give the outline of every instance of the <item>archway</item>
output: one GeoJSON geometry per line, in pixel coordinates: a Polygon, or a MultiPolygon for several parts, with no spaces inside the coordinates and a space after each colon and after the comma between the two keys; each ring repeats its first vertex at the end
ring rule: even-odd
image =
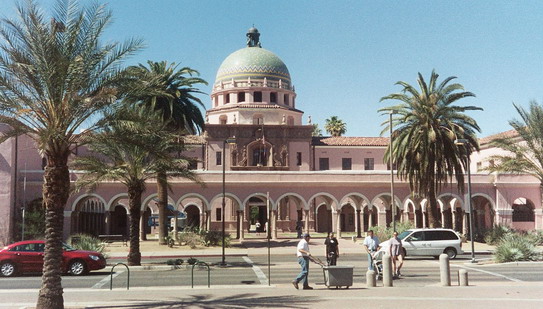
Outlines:
{"type": "Polygon", "coordinates": [[[268,217],[266,201],[262,198],[257,196],[252,196],[249,200],[247,204],[247,210],[248,208],[247,217],[249,228],[249,232],[256,232],[257,234],[265,232],[268,229],[266,229],[268,221],[268,217]]]}
{"type": "Polygon", "coordinates": [[[525,198],[519,198],[514,201],[512,208],[512,227],[515,229],[522,230],[526,231],[535,229],[535,215],[534,210],[535,208],[533,202],[525,198]]]}
{"type": "Polygon", "coordinates": [[[186,207],[185,206],[186,222],[186,227],[189,228],[198,228],[200,225],[200,211],[198,207],[194,205],[190,205],[186,207]]]}
{"type": "Polygon", "coordinates": [[[317,211],[317,232],[325,233],[329,232],[333,232],[332,227],[332,217],[331,210],[326,208],[328,207],[324,204],[322,204],[318,206],[317,211]]]}
{"type": "Polygon", "coordinates": [[[354,207],[350,204],[346,204],[348,205],[344,205],[341,209],[340,220],[340,225],[341,231],[350,232],[354,232],[355,230],[355,212],[354,207]]]}
{"type": "Polygon", "coordinates": [[[111,223],[110,230],[111,234],[117,235],[121,235],[128,236],[128,216],[127,211],[125,207],[121,205],[116,205],[113,212],[111,214],[111,223]]]}
{"type": "Polygon", "coordinates": [[[97,236],[105,233],[105,206],[103,202],[98,199],[94,197],[91,197],[79,202],[76,207],[78,219],[78,223],[77,232],[97,236]]]}

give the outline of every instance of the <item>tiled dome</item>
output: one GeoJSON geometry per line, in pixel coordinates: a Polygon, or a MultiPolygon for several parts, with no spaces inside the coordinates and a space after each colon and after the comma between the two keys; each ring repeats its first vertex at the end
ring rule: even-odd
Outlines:
{"type": "Polygon", "coordinates": [[[246,80],[250,77],[253,80],[261,80],[265,78],[270,81],[277,81],[281,80],[283,84],[290,85],[291,83],[290,75],[286,65],[277,55],[261,47],[258,41],[258,30],[252,27],[249,31],[248,36],[256,34],[256,42],[249,40],[248,47],[236,51],[228,56],[219,67],[215,83],[226,82],[233,80],[246,80]]]}

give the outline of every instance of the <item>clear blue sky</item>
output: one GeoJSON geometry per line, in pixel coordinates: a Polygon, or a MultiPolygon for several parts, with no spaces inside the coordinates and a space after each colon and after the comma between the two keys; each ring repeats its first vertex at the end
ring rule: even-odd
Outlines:
{"type": "MultiPolygon", "coordinates": [[[[531,99],[543,102],[543,0],[516,1],[370,1],[360,0],[346,1],[314,0],[292,1],[288,0],[262,1],[110,0],[108,6],[113,12],[114,22],[109,28],[104,39],[120,41],[132,37],[143,38],[148,46],[126,62],[127,65],[143,63],[148,60],[176,62],[200,71],[201,77],[213,84],[217,68],[229,54],[245,46],[245,33],[253,24],[260,30],[263,47],[277,54],[288,66],[297,94],[297,107],[304,112],[304,124],[309,115],[322,129],[326,118],[335,115],[347,123],[347,136],[380,136],[382,122],[389,118],[376,113],[378,109],[388,103],[379,103],[379,98],[402,89],[394,83],[401,80],[415,85],[418,71],[428,78],[433,68],[443,77],[453,76],[478,97],[462,100],[459,104],[481,106],[485,111],[471,113],[482,128],[481,137],[509,130],[508,120],[518,116],[512,102],[526,107],[531,99]]],[[[13,17],[15,2],[11,0],[0,0],[0,15],[13,17]]],[[[49,10],[52,0],[37,1],[49,10]]],[[[210,96],[203,96],[206,107],[210,107],[210,96]]],[[[212,87],[206,86],[201,89],[209,94],[212,87]]]]}

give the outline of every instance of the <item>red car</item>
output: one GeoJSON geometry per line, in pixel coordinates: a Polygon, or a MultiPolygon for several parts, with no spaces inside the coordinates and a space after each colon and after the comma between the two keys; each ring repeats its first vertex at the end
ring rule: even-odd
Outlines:
{"type": "MultiPolygon", "coordinates": [[[[6,277],[12,276],[18,273],[38,272],[42,272],[45,243],[43,240],[28,240],[14,243],[0,249],[0,275],[6,277]]],[[[62,269],[64,273],[69,273],[73,275],[82,275],[87,273],[92,270],[97,270],[105,268],[106,264],[106,260],[100,252],[77,250],[63,243],[63,258],[62,269]]]]}

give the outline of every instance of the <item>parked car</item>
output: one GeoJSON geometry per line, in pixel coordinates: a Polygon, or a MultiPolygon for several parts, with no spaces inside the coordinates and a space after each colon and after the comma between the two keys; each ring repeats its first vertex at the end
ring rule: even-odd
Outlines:
{"type": "MultiPolygon", "coordinates": [[[[44,240],[28,240],[14,243],[0,249],[0,275],[6,277],[13,276],[20,273],[41,272],[43,268],[43,260],[45,244],[44,240]]],[[[88,273],[89,271],[103,269],[106,265],[106,261],[104,257],[100,252],[77,250],[63,243],[62,264],[62,269],[64,273],[68,273],[74,275],[82,275],[88,273]]]]}
{"type": "MultiPolygon", "coordinates": [[[[437,228],[435,229],[413,229],[407,230],[398,235],[398,237],[402,242],[405,256],[432,256],[437,257],[441,254],[444,253],[448,255],[450,259],[454,259],[459,254],[463,254],[461,237],[452,229],[437,228]]],[[[388,251],[389,246],[389,242],[388,240],[381,243],[382,250],[388,251]]]]}

